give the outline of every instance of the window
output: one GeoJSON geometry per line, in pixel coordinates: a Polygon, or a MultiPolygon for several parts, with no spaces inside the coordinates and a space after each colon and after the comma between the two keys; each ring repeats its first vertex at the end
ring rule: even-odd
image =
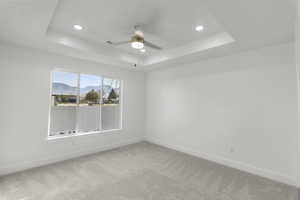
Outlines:
{"type": "Polygon", "coordinates": [[[105,131],[119,129],[121,128],[121,107],[120,103],[121,87],[121,81],[100,76],[87,74],[54,71],[52,74],[52,85],[51,104],[49,133],[49,137],[56,137],[105,131]]]}

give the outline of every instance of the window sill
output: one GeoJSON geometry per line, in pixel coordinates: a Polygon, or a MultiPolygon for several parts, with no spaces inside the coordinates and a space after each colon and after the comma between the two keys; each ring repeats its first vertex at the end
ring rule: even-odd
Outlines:
{"type": "Polygon", "coordinates": [[[48,135],[47,140],[55,140],[59,139],[70,138],[80,136],[92,135],[97,134],[104,134],[113,133],[117,133],[123,129],[111,129],[111,130],[95,131],[90,132],[78,133],[66,135],[56,136],[49,136],[48,135]]]}

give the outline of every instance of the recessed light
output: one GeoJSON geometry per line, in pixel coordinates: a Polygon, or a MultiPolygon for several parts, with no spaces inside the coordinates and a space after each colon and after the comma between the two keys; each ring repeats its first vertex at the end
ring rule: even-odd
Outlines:
{"type": "Polygon", "coordinates": [[[82,26],[78,25],[73,25],[73,28],[77,30],[82,30],[84,28],[82,26]]]}
{"type": "Polygon", "coordinates": [[[200,25],[196,26],[195,30],[199,32],[200,32],[204,30],[204,26],[200,25]]]}
{"type": "Polygon", "coordinates": [[[146,51],[146,49],[141,49],[140,51],[143,53],[147,52],[146,51]]]}

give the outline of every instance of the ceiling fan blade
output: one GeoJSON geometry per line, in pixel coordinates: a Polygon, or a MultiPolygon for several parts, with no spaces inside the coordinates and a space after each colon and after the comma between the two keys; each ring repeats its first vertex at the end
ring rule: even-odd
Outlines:
{"type": "Polygon", "coordinates": [[[154,49],[161,50],[162,50],[162,47],[160,47],[150,42],[146,41],[144,41],[145,46],[147,46],[154,49]]]}
{"type": "Polygon", "coordinates": [[[107,41],[108,44],[115,45],[121,45],[131,43],[131,41],[123,41],[117,42],[107,41]]]}

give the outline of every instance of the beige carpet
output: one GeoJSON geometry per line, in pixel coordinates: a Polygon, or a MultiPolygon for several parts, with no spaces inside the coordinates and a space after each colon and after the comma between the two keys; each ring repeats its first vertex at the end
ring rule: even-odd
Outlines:
{"type": "Polygon", "coordinates": [[[143,142],[113,150],[95,154],[55,164],[26,171],[0,178],[0,200],[6,200],[123,200],[297,200],[297,189],[278,183],[204,160],[161,147],[151,144],[143,142]]]}

